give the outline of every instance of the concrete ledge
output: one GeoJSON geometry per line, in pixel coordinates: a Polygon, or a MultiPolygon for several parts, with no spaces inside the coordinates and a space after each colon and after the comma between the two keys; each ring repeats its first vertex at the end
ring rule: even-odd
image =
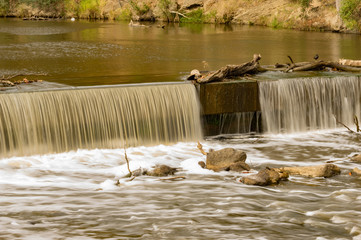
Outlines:
{"type": "Polygon", "coordinates": [[[258,83],[255,81],[235,81],[231,82],[223,82],[215,83],[201,84],[197,86],[198,91],[201,105],[203,110],[203,115],[210,115],[227,113],[248,112],[255,112],[260,111],[260,107],[258,93],[258,83]]]}

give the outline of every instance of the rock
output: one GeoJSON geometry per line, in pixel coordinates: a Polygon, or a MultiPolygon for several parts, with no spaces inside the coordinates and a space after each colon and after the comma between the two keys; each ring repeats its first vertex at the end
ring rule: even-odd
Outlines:
{"type": "Polygon", "coordinates": [[[150,171],[146,172],[146,175],[153,176],[163,177],[161,176],[175,175],[173,174],[178,171],[176,170],[178,169],[170,167],[166,165],[156,165],[152,171],[150,171]]]}
{"type": "Polygon", "coordinates": [[[250,175],[242,178],[241,182],[248,185],[254,185],[265,186],[273,184],[278,184],[281,180],[285,180],[288,178],[288,174],[283,173],[279,173],[279,172],[273,169],[267,169],[259,171],[257,174],[250,175]]]}
{"type": "Polygon", "coordinates": [[[339,167],[333,164],[325,164],[323,165],[310,166],[298,167],[284,167],[279,169],[279,171],[285,172],[291,175],[299,175],[309,177],[325,177],[325,178],[340,174],[340,172],[341,172],[339,167]]]}
{"type": "Polygon", "coordinates": [[[226,148],[221,150],[215,151],[210,151],[207,155],[206,164],[206,168],[215,171],[220,171],[224,170],[228,171],[232,169],[237,169],[244,168],[241,170],[250,170],[249,166],[245,163],[247,156],[245,152],[240,150],[236,150],[232,148],[226,148]]]}
{"type": "Polygon", "coordinates": [[[199,165],[203,168],[207,167],[206,166],[205,162],[203,161],[199,161],[198,164],[199,165]]]}
{"type": "Polygon", "coordinates": [[[351,157],[351,161],[357,162],[361,163],[361,154],[357,154],[359,155],[353,155],[355,156],[351,157]]]}
{"type": "Polygon", "coordinates": [[[244,162],[237,162],[233,164],[229,167],[230,168],[225,170],[240,172],[245,170],[248,171],[250,170],[250,169],[249,165],[244,162]]]}
{"type": "Polygon", "coordinates": [[[361,176],[361,170],[356,167],[351,171],[354,173],[361,176]]]}

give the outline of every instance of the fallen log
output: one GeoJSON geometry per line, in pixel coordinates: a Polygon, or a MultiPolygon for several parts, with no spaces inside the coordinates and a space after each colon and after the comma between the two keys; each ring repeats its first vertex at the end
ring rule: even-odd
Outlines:
{"type": "Polygon", "coordinates": [[[345,59],[339,59],[338,63],[342,65],[344,65],[354,67],[361,67],[361,60],[357,60],[345,59]]]}
{"type": "Polygon", "coordinates": [[[252,73],[253,74],[263,71],[260,67],[259,60],[261,59],[261,55],[259,54],[255,54],[252,61],[239,65],[228,65],[214,72],[212,72],[204,76],[199,77],[196,81],[198,83],[205,83],[221,81],[224,79],[235,77],[243,76],[243,75],[252,73]]]}
{"type": "Polygon", "coordinates": [[[327,67],[330,68],[335,69],[339,71],[354,72],[361,72],[361,68],[354,67],[342,65],[338,63],[329,61],[325,61],[319,60],[321,61],[311,62],[292,68],[293,71],[304,71],[321,70],[327,67]]]}
{"type": "Polygon", "coordinates": [[[326,164],[322,165],[310,166],[292,167],[288,167],[278,168],[273,169],[274,171],[287,173],[290,175],[298,175],[308,177],[323,177],[327,178],[332,176],[339,175],[341,171],[339,167],[333,164],[326,164]]]}
{"type": "Polygon", "coordinates": [[[201,83],[220,82],[226,79],[230,79],[247,75],[251,75],[263,72],[271,71],[286,72],[317,71],[326,70],[324,69],[329,68],[335,71],[340,71],[357,73],[361,73],[361,67],[357,64],[361,64],[361,60],[355,60],[352,62],[339,61],[339,62],[328,61],[318,60],[319,56],[316,54],[313,62],[295,62],[289,55],[288,57],[291,62],[292,63],[282,64],[277,63],[273,66],[261,66],[259,63],[261,56],[260,54],[254,54],[253,60],[243,64],[239,65],[228,65],[223,67],[216,71],[206,73],[204,75],[197,70],[193,70],[187,80],[195,80],[196,83],[201,83]]]}

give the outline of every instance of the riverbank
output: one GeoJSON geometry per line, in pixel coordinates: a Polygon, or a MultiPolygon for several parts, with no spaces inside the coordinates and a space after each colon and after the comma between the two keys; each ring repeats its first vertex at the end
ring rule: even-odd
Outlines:
{"type": "Polygon", "coordinates": [[[361,1],[356,0],[354,4],[344,3],[336,4],[335,0],[259,0],[255,1],[241,0],[220,1],[208,0],[129,0],[125,1],[119,0],[83,0],[79,1],[69,0],[54,1],[48,0],[26,1],[28,0],[17,0],[10,3],[0,3],[0,16],[27,18],[34,16],[38,17],[92,19],[128,20],[147,21],[156,21],[206,23],[228,23],[267,26],[274,28],[281,28],[305,30],[345,32],[359,32],[359,22],[357,22],[357,14],[361,6],[361,1]]]}

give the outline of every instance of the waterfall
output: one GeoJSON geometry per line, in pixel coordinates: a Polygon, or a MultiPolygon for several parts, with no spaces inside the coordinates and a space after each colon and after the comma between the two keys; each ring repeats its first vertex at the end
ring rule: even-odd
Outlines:
{"type": "Polygon", "coordinates": [[[237,113],[228,113],[222,114],[220,115],[219,134],[245,133],[258,132],[262,131],[259,128],[259,123],[260,113],[258,112],[239,112],[237,113]]]}
{"type": "Polygon", "coordinates": [[[354,127],[354,115],[360,119],[361,103],[361,77],[357,76],[342,76],[340,77],[322,77],[306,78],[284,79],[276,81],[265,81],[259,83],[259,91],[263,125],[263,129],[270,133],[284,133],[303,132],[312,130],[327,129],[343,127],[337,123],[340,122],[350,127],[354,127]]]}
{"type": "Polygon", "coordinates": [[[122,87],[87,88],[71,90],[61,90],[37,92],[15,93],[8,93],[0,94],[0,157],[17,156],[61,152],[83,148],[87,149],[100,148],[116,148],[140,145],[149,145],[182,141],[194,141],[202,138],[202,129],[200,121],[200,107],[195,88],[190,84],[168,84],[166,85],[142,85],[122,87]]]}

